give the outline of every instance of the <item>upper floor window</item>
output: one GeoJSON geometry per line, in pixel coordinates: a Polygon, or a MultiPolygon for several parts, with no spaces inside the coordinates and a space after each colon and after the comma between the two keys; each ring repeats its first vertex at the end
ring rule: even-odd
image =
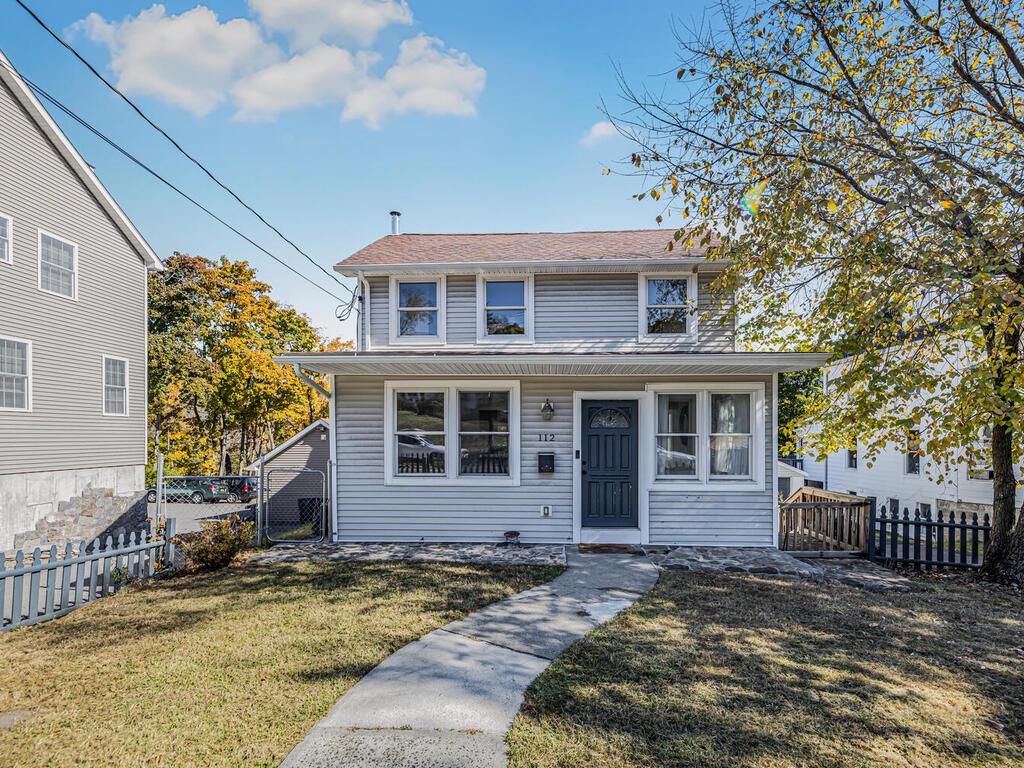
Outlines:
{"type": "Polygon", "coordinates": [[[0,410],[27,411],[31,409],[31,344],[27,341],[9,338],[0,338],[0,410]]]}
{"type": "Polygon", "coordinates": [[[103,356],[103,415],[128,416],[128,361],[124,359],[103,356]]]}
{"type": "Polygon", "coordinates": [[[13,222],[11,218],[0,213],[0,262],[11,263],[13,259],[13,222]]]}
{"type": "Polygon", "coordinates": [[[444,279],[413,279],[403,280],[392,278],[391,285],[391,310],[390,331],[391,343],[443,343],[445,334],[444,301],[444,279]]]}
{"type": "Polygon", "coordinates": [[[74,299],[77,298],[77,245],[40,231],[39,236],[39,288],[46,292],[74,299]]]}
{"type": "Polygon", "coordinates": [[[856,446],[851,448],[847,449],[847,468],[852,469],[856,469],[858,465],[858,454],[856,446]]]}
{"type": "Polygon", "coordinates": [[[509,277],[487,278],[481,276],[478,280],[477,290],[478,302],[478,341],[531,341],[533,337],[532,308],[532,277],[514,278],[509,277]]]}
{"type": "Polygon", "coordinates": [[[696,333],[696,321],[697,279],[695,274],[688,275],[639,275],[640,327],[640,338],[672,340],[683,337],[694,338],[696,333]]]}
{"type": "Polygon", "coordinates": [[[905,465],[904,470],[906,474],[916,475],[920,474],[920,459],[921,455],[920,434],[919,430],[910,430],[907,436],[906,443],[905,458],[904,456],[905,465]]]}

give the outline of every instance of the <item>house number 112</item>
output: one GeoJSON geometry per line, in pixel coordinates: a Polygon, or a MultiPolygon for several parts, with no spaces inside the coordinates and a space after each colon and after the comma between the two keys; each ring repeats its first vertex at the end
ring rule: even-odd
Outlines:
{"type": "Polygon", "coordinates": [[[538,438],[540,442],[553,442],[555,439],[555,433],[539,433],[538,438]]]}

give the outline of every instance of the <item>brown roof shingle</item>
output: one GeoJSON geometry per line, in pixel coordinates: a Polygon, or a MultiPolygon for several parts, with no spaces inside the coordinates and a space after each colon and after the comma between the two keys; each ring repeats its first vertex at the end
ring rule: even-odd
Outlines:
{"type": "Polygon", "coordinates": [[[675,257],[704,256],[707,250],[695,235],[696,242],[688,248],[684,239],[677,243],[672,253],[666,249],[676,230],[666,228],[653,230],[603,231],[549,233],[439,234],[401,234],[382,237],[339,263],[339,267],[348,268],[371,265],[484,264],[521,262],[625,260],[662,259],[675,257]]]}

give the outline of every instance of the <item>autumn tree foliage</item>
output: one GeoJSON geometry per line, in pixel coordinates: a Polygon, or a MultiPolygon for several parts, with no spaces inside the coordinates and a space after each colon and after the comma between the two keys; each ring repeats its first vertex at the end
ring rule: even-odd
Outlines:
{"type": "Polygon", "coordinates": [[[654,91],[625,88],[629,108],[616,122],[638,144],[631,166],[647,180],[642,198],[656,200],[661,218],[678,217],[677,240],[694,236],[683,224],[720,234],[732,263],[716,288],[737,293],[737,313],[750,339],[764,348],[830,349],[850,363],[809,406],[804,420],[820,423],[813,448],[823,454],[858,442],[867,461],[885,444],[906,445],[908,429],[922,429],[921,448],[939,476],[960,462],[994,471],[994,529],[986,569],[1024,578],[1024,523],[1013,502],[1022,464],[1024,374],[1020,365],[1024,269],[1024,12],[1019,0],[836,0],[783,0],[754,6],[725,4],[706,23],[678,33],[678,71],[654,91]]]}
{"type": "Polygon", "coordinates": [[[295,376],[291,369],[275,364],[273,356],[290,351],[341,350],[351,343],[324,339],[306,316],[270,297],[271,286],[257,278],[256,270],[244,261],[231,261],[224,257],[216,261],[177,253],[167,261],[165,271],[149,275],[149,416],[152,453],[157,447],[164,453],[166,472],[178,474],[236,474],[259,455],[327,413],[327,402],[295,376]]]}

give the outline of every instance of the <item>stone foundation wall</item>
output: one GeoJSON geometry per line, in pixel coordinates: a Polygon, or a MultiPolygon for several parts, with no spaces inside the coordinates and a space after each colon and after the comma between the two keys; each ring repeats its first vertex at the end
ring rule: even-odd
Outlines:
{"type": "Polygon", "coordinates": [[[118,529],[130,530],[137,529],[145,524],[146,513],[144,471],[143,464],[74,470],[0,475],[0,550],[41,547],[109,535],[116,535],[118,529]]]}
{"type": "Polygon", "coordinates": [[[992,514],[992,504],[977,503],[939,499],[936,502],[937,510],[945,514],[951,511],[958,513],[965,512],[968,516],[975,512],[980,516],[985,513],[992,514]]]}

